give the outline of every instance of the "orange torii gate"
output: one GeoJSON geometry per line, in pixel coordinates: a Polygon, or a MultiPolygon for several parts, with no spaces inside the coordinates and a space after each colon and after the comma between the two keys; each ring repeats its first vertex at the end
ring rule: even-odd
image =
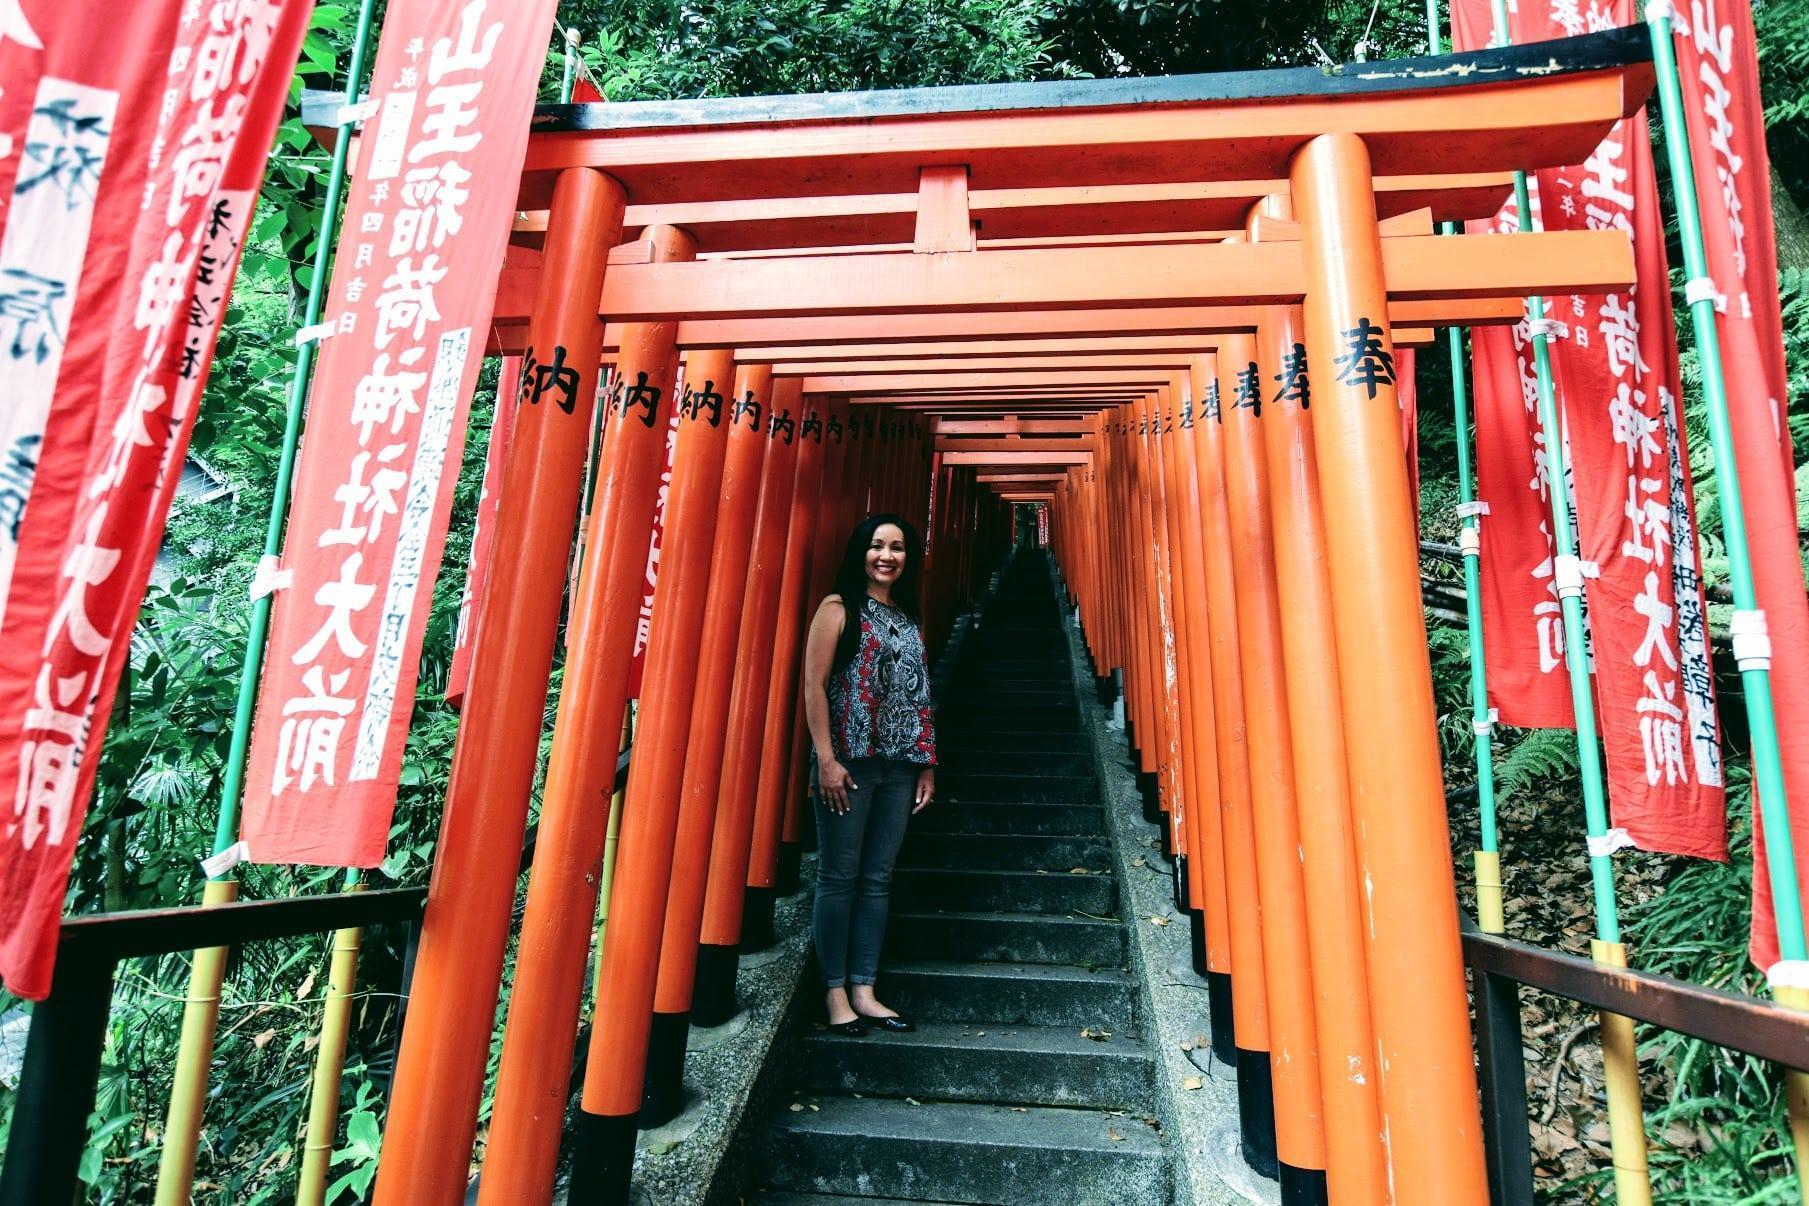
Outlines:
{"type": "MultiPolygon", "coordinates": [[[[862,510],[892,508],[928,525],[932,631],[968,588],[975,543],[998,539],[1006,498],[1049,499],[1099,667],[1123,666],[1142,751],[1176,809],[1170,831],[1218,969],[1230,972],[1246,1111],[1275,1111],[1285,1172],[1334,1181],[1341,1201],[1375,1201],[1384,1164],[1395,1202],[1480,1202],[1487,1191],[1406,474],[1387,358],[1400,328],[1515,320],[1522,294],[1626,287],[1634,266],[1619,232],[1433,237],[1430,222],[1492,213],[1508,170],[1579,162],[1650,90],[1642,33],[1347,69],[542,109],[522,176],[520,248],[499,283],[494,349],[573,365],[586,400],[611,348],[617,376],[584,558],[481,1192],[487,1202],[545,1201],[550,1194],[601,862],[603,825],[658,470],[679,356],[687,358],[667,542],[718,542],[713,565],[669,565],[654,611],[643,710],[661,745],[633,771],[589,1055],[573,1199],[617,1202],[625,1193],[656,1013],[681,1045],[692,976],[731,974],[746,885],[771,891],[788,818],[797,819],[795,676],[803,607],[825,582],[834,540],[862,510]],[[1336,966],[1323,901],[1282,864],[1308,810],[1286,752],[1297,656],[1275,594],[1293,556],[1317,557],[1320,573],[1280,584],[1316,617],[1319,703],[1342,717],[1321,757],[1343,775],[1351,877],[1328,890],[1361,906],[1359,1002],[1373,1023],[1374,1084],[1343,1102],[1318,1077],[1312,974],[1336,966]],[[1295,343],[1315,366],[1356,365],[1313,378],[1312,405],[1265,429],[1232,404],[1243,368],[1272,373],[1295,343]],[[1293,446],[1311,430],[1317,477],[1290,497],[1319,521],[1284,535],[1266,508],[1293,446]],[[1013,415],[1014,432],[939,427],[961,413],[1013,415]],[[1047,412],[1090,416],[1052,431],[1023,430],[1047,412]],[[1107,516],[1136,539],[1104,543],[1107,516]],[[1197,422],[1217,389],[1219,422],[1197,422]],[[1192,440],[1171,438],[1184,407],[1192,440]],[[618,246],[624,221],[648,229],[618,246]]],[[[500,979],[590,414],[524,406],[506,464],[496,567],[476,627],[471,676],[377,1185],[379,1203],[461,1200],[500,979]]]]}

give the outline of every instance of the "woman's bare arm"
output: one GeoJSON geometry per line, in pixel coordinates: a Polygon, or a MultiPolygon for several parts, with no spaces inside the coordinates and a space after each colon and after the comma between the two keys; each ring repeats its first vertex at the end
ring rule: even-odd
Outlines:
{"type": "Polygon", "coordinates": [[[828,596],[818,608],[807,634],[802,677],[806,718],[818,762],[818,781],[826,801],[835,812],[845,812],[848,806],[846,791],[854,785],[846,769],[836,760],[831,734],[831,720],[826,688],[837,644],[847,620],[846,610],[839,596],[828,596]]]}

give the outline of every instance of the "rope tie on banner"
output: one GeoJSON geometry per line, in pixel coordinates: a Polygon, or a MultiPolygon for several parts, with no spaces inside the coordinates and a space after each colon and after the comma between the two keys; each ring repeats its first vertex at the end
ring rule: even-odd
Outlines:
{"type": "Polygon", "coordinates": [[[294,346],[300,347],[306,344],[323,341],[337,333],[337,324],[330,320],[298,328],[294,336],[294,346]]]}
{"type": "Polygon", "coordinates": [[[1559,320],[1549,317],[1539,317],[1527,319],[1527,327],[1530,335],[1534,337],[1544,336],[1548,339],[1563,339],[1569,337],[1569,327],[1559,320]]]}
{"type": "Polygon", "coordinates": [[[1678,13],[1670,0],[1647,0],[1644,8],[1645,20],[1650,21],[1658,20],[1667,21],[1672,21],[1678,13]]]}
{"type": "Polygon", "coordinates": [[[1608,857],[1620,849],[1634,847],[1634,842],[1625,828],[1613,827],[1601,836],[1587,836],[1586,845],[1590,857],[1608,857]]]}
{"type": "Polygon", "coordinates": [[[199,865],[208,879],[218,878],[249,858],[250,854],[247,842],[240,840],[217,853],[199,860],[199,865]]]}
{"type": "Polygon", "coordinates": [[[1765,612],[1758,609],[1736,609],[1730,616],[1730,631],[1735,659],[1739,670],[1743,672],[1769,669],[1772,653],[1765,612]]]}
{"type": "Polygon", "coordinates": [[[1499,708],[1489,708],[1486,717],[1472,719],[1472,729],[1478,737],[1487,737],[1492,735],[1493,728],[1499,717],[1499,708]]]}
{"type": "Polygon", "coordinates": [[[1712,277],[1694,277],[1685,282],[1684,294],[1687,305],[1693,306],[1699,302],[1707,301],[1712,303],[1717,313],[1726,314],[1726,295],[1718,290],[1712,277]]]}
{"type": "Polygon", "coordinates": [[[1781,960],[1768,968],[1766,974],[1768,984],[1774,989],[1783,988],[1809,991],[1809,960],[1781,960]]]}
{"type": "Polygon", "coordinates": [[[265,554],[259,561],[249,588],[249,599],[254,602],[277,591],[292,586],[293,570],[282,568],[279,557],[265,554]]]}

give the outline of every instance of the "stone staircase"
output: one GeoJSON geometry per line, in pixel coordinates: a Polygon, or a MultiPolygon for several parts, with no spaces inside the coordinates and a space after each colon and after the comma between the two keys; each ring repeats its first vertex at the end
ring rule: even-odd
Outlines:
{"type": "MultiPolygon", "coordinates": [[[[1140,1037],[1136,984],[1126,969],[1127,941],[1095,772],[1084,735],[1047,562],[1025,549],[1008,569],[981,628],[971,634],[940,719],[939,800],[911,823],[897,874],[880,997],[920,1023],[916,1034],[845,1038],[808,1023],[794,1044],[790,1075],[755,1144],[748,1202],[768,1206],[893,1202],[1155,1206],[1171,1201],[1169,1162],[1153,1116],[1154,1060],[1140,1037]]],[[[816,998],[813,969],[799,995],[816,998]]]]}

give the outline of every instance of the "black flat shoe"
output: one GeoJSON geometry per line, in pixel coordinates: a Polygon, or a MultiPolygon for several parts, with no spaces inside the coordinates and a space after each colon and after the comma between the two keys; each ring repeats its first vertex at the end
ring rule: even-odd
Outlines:
{"type": "Polygon", "coordinates": [[[889,1032],[898,1033],[908,1033],[915,1032],[917,1028],[914,1022],[901,1016],[890,1016],[860,1015],[860,1020],[867,1024],[889,1032]]]}
{"type": "Polygon", "coordinates": [[[830,1023],[825,1026],[828,1033],[851,1037],[864,1037],[869,1033],[870,1027],[868,1021],[863,1016],[843,1023],[830,1023]]]}

